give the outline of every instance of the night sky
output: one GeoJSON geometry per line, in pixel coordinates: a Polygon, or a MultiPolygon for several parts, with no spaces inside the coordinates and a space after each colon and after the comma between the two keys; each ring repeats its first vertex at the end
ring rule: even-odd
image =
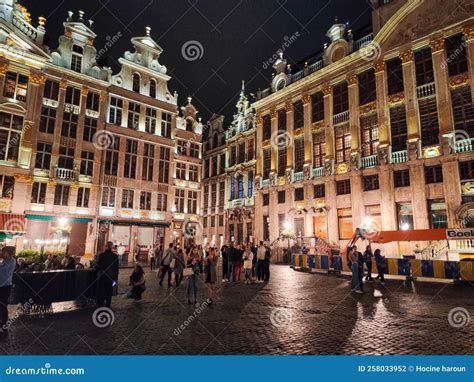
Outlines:
{"type": "Polygon", "coordinates": [[[130,37],[145,35],[145,26],[151,26],[151,35],[164,50],[159,61],[168,68],[168,73],[173,78],[168,84],[171,92],[178,91],[179,103],[184,104],[188,95],[193,96],[193,102],[205,122],[214,113],[225,115],[225,121],[230,124],[243,78],[248,92],[268,87],[272,72],[271,67],[264,69],[265,63],[287,41],[293,41],[285,51],[285,56],[290,64],[296,64],[322,49],[323,44],[328,41],[325,35],[337,15],[340,22],[348,22],[355,33],[370,24],[371,8],[369,0],[225,0],[87,0],[22,0],[22,5],[26,6],[35,24],[39,15],[47,17],[46,26],[49,46],[53,49],[57,47],[59,35],[63,33],[63,24],[70,9],[76,14],[81,9],[85,11],[85,20],[92,19],[94,23],[92,28],[97,35],[94,46],[99,50],[114,36],[122,36],[109,51],[110,55],[101,63],[112,67],[115,74],[118,70],[118,58],[127,50],[131,50],[130,37]],[[192,61],[183,57],[182,48],[189,41],[197,41],[203,48],[198,57],[192,61]]]}

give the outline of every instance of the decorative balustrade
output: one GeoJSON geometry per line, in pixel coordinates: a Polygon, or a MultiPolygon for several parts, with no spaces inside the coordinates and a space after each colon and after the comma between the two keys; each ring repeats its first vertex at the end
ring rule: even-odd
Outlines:
{"type": "Polygon", "coordinates": [[[378,156],[376,155],[369,155],[371,156],[362,157],[361,160],[361,167],[363,168],[367,168],[374,167],[378,165],[378,156]]]}
{"type": "Polygon", "coordinates": [[[455,142],[455,152],[459,153],[464,152],[468,152],[473,151],[473,144],[474,138],[469,138],[467,139],[463,139],[455,142]]]}
{"type": "Polygon", "coordinates": [[[320,167],[316,168],[313,168],[312,171],[312,177],[315,178],[319,178],[324,176],[324,167],[320,167]]]}
{"type": "Polygon", "coordinates": [[[433,96],[437,93],[436,92],[435,82],[431,82],[423,85],[421,85],[416,88],[417,98],[423,98],[433,96]]]}
{"type": "Polygon", "coordinates": [[[392,163],[398,164],[396,163],[402,163],[407,162],[408,158],[408,155],[407,150],[401,150],[403,151],[392,152],[392,163]]]}
{"type": "Polygon", "coordinates": [[[373,34],[374,33],[371,33],[354,42],[354,51],[364,47],[372,42],[374,37],[373,34]]]}
{"type": "Polygon", "coordinates": [[[22,19],[16,15],[13,15],[12,21],[13,25],[23,32],[24,34],[34,41],[36,41],[38,34],[37,30],[29,24],[22,19]]]}
{"type": "Polygon", "coordinates": [[[261,183],[261,187],[264,188],[268,188],[270,185],[270,180],[268,179],[262,179],[261,183]]]}
{"type": "Polygon", "coordinates": [[[117,178],[116,176],[108,175],[104,175],[103,180],[103,185],[109,187],[116,187],[117,185],[117,178]]]}
{"type": "Polygon", "coordinates": [[[334,125],[346,122],[349,120],[349,112],[347,109],[346,111],[336,114],[333,117],[333,123],[334,125]]]}
{"type": "Polygon", "coordinates": [[[301,170],[301,172],[297,172],[293,174],[293,182],[300,182],[304,180],[304,174],[301,170]]]}
{"type": "Polygon", "coordinates": [[[76,179],[76,173],[77,171],[73,169],[71,169],[56,167],[55,170],[55,177],[59,179],[73,181],[77,180],[76,179]]]}

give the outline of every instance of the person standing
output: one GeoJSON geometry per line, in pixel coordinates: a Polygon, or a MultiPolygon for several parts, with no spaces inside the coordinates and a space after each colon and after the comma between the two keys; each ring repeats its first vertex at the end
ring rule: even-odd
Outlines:
{"type": "Polygon", "coordinates": [[[269,281],[270,277],[270,270],[271,254],[271,250],[269,246],[267,246],[265,250],[264,267],[264,281],[269,281]]]}
{"type": "Polygon", "coordinates": [[[222,266],[222,282],[224,282],[228,281],[229,278],[228,273],[228,260],[227,245],[224,244],[221,248],[222,266]]]}
{"type": "Polygon", "coordinates": [[[12,287],[12,279],[14,270],[16,265],[15,252],[15,247],[11,246],[7,246],[1,249],[0,259],[4,260],[0,263],[0,336],[4,338],[7,334],[8,312],[8,301],[12,287]]]}
{"type": "Polygon", "coordinates": [[[235,254],[233,253],[237,250],[234,247],[233,241],[232,243],[231,241],[228,247],[226,252],[227,254],[228,265],[228,269],[227,273],[229,282],[230,281],[235,281],[234,274],[234,260],[235,254]]]}
{"type": "Polygon", "coordinates": [[[205,282],[207,286],[208,301],[209,305],[213,303],[215,284],[217,277],[216,271],[218,259],[216,253],[216,249],[210,249],[210,250],[204,261],[205,267],[206,277],[205,282]]]}
{"type": "Polygon", "coordinates": [[[361,252],[359,251],[357,251],[357,247],[355,245],[353,248],[356,254],[357,258],[357,262],[359,269],[359,274],[358,272],[359,280],[359,286],[361,291],[363,291],[363,285],[364,265],[364,258],[361,252]]]}
{"type": "Polygon", "coordinates": [[[157,245],[154,250],[154,254],[155,272],[156,270],[159,274],[161,268],[160,264],[162,259],[163,251],[162,245],[157,245]]]}
{"type": "Polygon", "coordinates": [[[156,267],[155,260],[154,251],[153,246],[150,246],[148,253],[148,259],[150,263],[150,270],[153,271],[154,271],[156,267]]]}
{"type": "Polygon", "coordinates": [[[175,287],[179,287],[183,277],[183,271],[185,267],[185,261],[184,257],[183,250],[180,248],[175,256],[175,266],[173,270],[173,272],[175,276],[175,287]]]}
{"type": "Polygon", "coordinates": [[[254,257],[250,247],[250,244],[247,244],[245,250],[243,254],[243,258],[245,275],[245,281],[246,285],[251,283],[252,271],[253,261],[253,257],[254,257]]]}
{"type": "Polygon", "coordinates": [[[257,250],[257,276],[258,282],[263,282],[264,278],[265,255],[266,250],[263,241],[260,241],[260,244],[257,250]]]}
{"type": "Polygon", "coordinates": [[[98,257],[95,266],[98,272],[97,275],[97,285],[98,289],[97,294],[97,303],[98,307],[111,307],[111,303],[113,291],[113,285],[117,283],[119,271],[119,267],[118,256],[113,251],[113,243],[110,241],[106,243],[104,252],[98,255],[98,257]]]}
{"type": "Polygon", "coordinates": [[[368,245],[363,255],[364,259],[364,262],[367,268],[367,274],[365,280],[368,281],[373,281],[371,270],[372,270],[372,261],[373,255],[372,250],[370,245],[368,245]]]}
{"type": "Polygon", "coordinates": [[[348,250],[349,255],[348,255],[352,273],[351,284],[351,291],[353,291],[357,293],[363,293],[360,287],[359,267],[358,263],[357,248],[353,247],[348,250]]]}
{"type": "Polygon", "coordinates": [[[376,279],[379,280],[382,285],[384,285],[384,275],[386,267],[386,261],[385,257],[381,255],[381,253],[380,249],[376,249],[374,253],[374,256],[378,273],[378,277],[377,275],[376,279]]]}
{"type": "Polygon", "coordinates": [[[165,275],[169,276],[168,277],[168,287],[172,287],[171,280],[172,271],[171,267],[171,263],[174,258],[174,254],[173,243],[170,243],[168,249],[163,256],[161,263],[161,275],[159,285],[162,286],[165,275]]]}
{"type": "Polygon", "coordinates": [[[252,276],[251,274],[252,280],[255,280],[257,271],[256,269],[257,267],[257,249],[254,242],[252,242],[251,249],[252,255],[253,253],[252,266],[252,276]]]}
{"type": "Polygon", "coordinates": [[[240,281],[241,277],[242,261],[243,251],[242,246],[240,243],[235,250],[234,253],[234,280],[236,281],[240,281]]]}
{"type": "Polygon", "coordinates": [[[192,275],[188,277],[188,283],[187,292],[188,304],[194,303],[195,304],[197,303],[198,281],[198,277],[200,262],[200,257],[197,252],[197,248],[193,248],[190,253],[190,255],[187,260],[187,267],[192,269],[193,273],[192,275]]]}

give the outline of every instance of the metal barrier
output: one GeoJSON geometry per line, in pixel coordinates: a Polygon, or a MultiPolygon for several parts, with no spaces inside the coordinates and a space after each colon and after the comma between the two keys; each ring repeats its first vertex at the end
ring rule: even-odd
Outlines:
{"type": "MultiPolygon", "coordinates": [[[[408,278],[415,277],[436,278],[453,280],[474,281],[474,261],[454,261],[402,259],[389,258],[384,261],[386,261],[385,274],[391,275],[404,276],[408,278]]],[[[335,255],[331,258],[326,255],[303,255],[293,254],[291,263],[294,268],[316,269],[339,272],[344,271],[350,271],[346,261],[344,261],[343,256],[335,255]]],[[[372,261],[372,273],[378,273],[376,262],[372,261]]]]}

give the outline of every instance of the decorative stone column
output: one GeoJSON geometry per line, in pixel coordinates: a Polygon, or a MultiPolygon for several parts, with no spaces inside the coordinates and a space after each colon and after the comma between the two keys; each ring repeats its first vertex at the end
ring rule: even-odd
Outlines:
{"type": "Polygon", "coordinates": [[[346,78],[348,85],[349,116],[349,122],[351,134],[351,152],[356,154],[359,150],[360,146],[360,140],[359,127],[360,123],[359,118],[359,98],[358,79],[356,73],[352,73],[348,75],[347,74],[346,78]]]}
{"type": "Polygon", "coordinates": [[[389,163],[391,155],[390,150],[390,126],[389,107],[387,101],[387,78],[385,68],[385,61],[380,61],[373,64],[375,74],[376,86],[376,99],[377,119],[379,132],[379,144],[378,148],[379,158],[379,163],[382,164],[389,163]]]}
{"type": "Polygon", "coordinates": [[[290,102],[286,102],[285,106],[286,114],[286,121],[287,139],[284,141],[287,142],[286,151],[287,156],[286,163],[286,175],[287,179],[291,179],[294,171],[294,105],[290,102]]]}
{"type": "Polygon", "coordinates": [[[462,204],[461,185],[459,170],[459,163],[457,159],[452,156],[445,156],[442,161],[443,183],[443,188],[447,212],[448,222],[448,227],[457,227],[456,210],[462,204]]]}
{"type": "Polygon", "coordinates": [[[303,95],[302,100],[303,104],[304,126],[304,179],[307,180],[311,179],[312,175],[312,164],[313,152],[312,129],[311,95],[303,95]]]}
{"type": "MultiPolygon", "coordinates": [[[[277,147],[272,143],[270,144],[271,156],[271,157],[270,180],[274,182],[274,178],[276,178],[277,166],[277,154],[278,156],[277,147]]],[[[278,133],[278,120],[277,118],[278,114],[275,108],[274,108],[270,111],[271,123],[271,135],[270,142],[275,139],[274,138],[278,133]]]]}
{"type": "Polygon", "coordinates": [[[422,161],[416,161],[409,164],[409,170],[411,193],[412,197],[411,200],[413,212],[414,229],[429,229],[428,212],[427,199],[423,165],[422,161]]]}
{"type": "Polygon", "coordinates": [[[324,97],[324,115],[325,137],[325,147],[326,151],[325,162],[325,171],[326,175],[332,175],[334,171],[334,139],[333,116],[333,108],[332,89],[330,85],[325,85],[322,89],[324,97]]]}
{"type": "Polygon", "coordinates": [[[407,140],[408,138],[407,147],[409,160],[417,159],[421,157],[420,127],[419,116],[419,110],[416,89],[416,79],[413,49],[409,49],[400,53],[399,56],[402,62],[403,78],[406,111],[407,131],[407,140]]]}
{"type": "Polygon", "coordinates": [[[64,112],[65,98],[66,91],[67,85],[67,79],[62,79],[59,85],[58,106],[56,109],[56,117],[54,131],[54,138],[53,142],[52,153],[51,167],[53,170],[57,163],[59,154],[59,148],[61,140],[61,132],[64,112]]]}
{"type": "Polygon", "coordinates": [[[444,136],[448,135],[448,137],[453,133],[453,121],[451,101],[449,85],[449,78],[445,51],[444,47],[445,39],[442,37],[430,41],[430,45],[432,54],[432,61],[436,90],[436,98],[440,135],[440,142],[442,142],[444,136]]]}
{"type": "Polygon", "coordinates": [[[339,229],[338,225],[337,204],[336,187],[336,183],[334,177],[327,177],[325,183],[325,195],[326,193],[325,202],[328,209],[327,216],[327,233],[329,242],[339,243],[339,229]]]}
{"type": "Polygon", "coordinates": [[[5,80],[5,76],[9,69],[9,65],[8,62],[0,62],[0,89],[4,89],[5,80]]]}
{"type": "MultiPolygon", "coordinates": [[[[263,139],[263,119],[262,117],[259,113],[256,117],[256,140],[255,147],[262,147],[263,139]]],[[[263,168],[262,162],[263,158],[262,157],[262,151],[264,150],[259,149],[261,150],[254,150],[256,151],[255,156],[256,154],[256,165],[255,184],[259,183],[260,179],[262,175],[262,166],[263,168]]]]}
{"type": "MultiPolygon", "coordinates": [[[[464,28],[463,31],[464,39],[466,44],[467,52],[467,59],[469,78],[469,83],[472,84],[474,83],[474,25],[464,28]]],[[[474,101],[474,86],[471,85],[471,96],[474,101]]]]}

